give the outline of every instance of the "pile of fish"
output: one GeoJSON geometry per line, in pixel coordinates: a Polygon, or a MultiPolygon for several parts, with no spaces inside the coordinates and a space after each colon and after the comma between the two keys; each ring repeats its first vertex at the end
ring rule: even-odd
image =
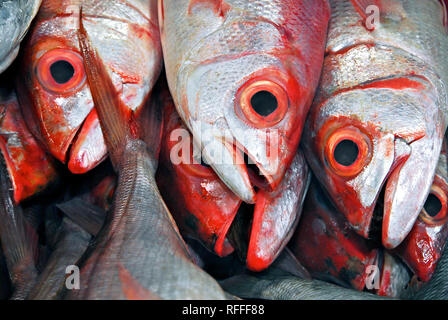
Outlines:
{"type": "Polygon", "coordinates": [[[448,147],[445,134],[448,124],[448,1],[439,0],[0,0],[0,299],[448,299],[448,147]]]}

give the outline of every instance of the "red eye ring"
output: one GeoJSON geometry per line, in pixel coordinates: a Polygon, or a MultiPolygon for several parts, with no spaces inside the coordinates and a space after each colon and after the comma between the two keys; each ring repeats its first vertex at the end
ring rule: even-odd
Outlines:
{"type": "Polygon", "coordinates": [[[358,128],[350,127],[334,131],[327,140],[325,148],[325,158],[327,163],[334,172],[340,176],[345,177],[351,177],[362,171],[365,165],[370,159],[371,150],[370,141],[365,134],[363,134],[358,128]],[[348,144],[352,152],[352,155],[342,161],[341,159],[337,159],[339,154],[338,148],[344,144],[348,144]]]}
{"type": "Polygon", "coordinates": [[[84,85],[86,78],[84,70],[83,61],[80,55],[74,51],[63,49],[55,49],[45,53],[39,60],[36,70],[37,77],[41,85],[48,90],[60,94],[70,93],[79,89],[84,85]],[[62,83],[55,80],[53,76],[51,67],[59,62],[64,62],[70,65],[73,69],[73,73],[67,80],[62,83]]]}
{"type": "Polygon", "coordinates": [[[424,222],[429,225],[439,225],[443,224],[447,222],[447,205],[448,201],[447,196],[443,189],[438,186],[433,184],[432,188],[427,200],[432,196],[437,199],[440,203],[440,210],[435,214],[430,214],[427,210],[426,205],[427,207],[427,202],[425,202],[425,206],[420,214],[419,218],[424,222]]]}
{"type": "MultiPolygon", "coordinates": [[[[270,80],[253,79],[242,86],[237,95],[236,104],[236,110],[237,114],[243,114],[243,117],[253,125],[258,128],[265,128],[274,126],[284,118],[288,109],[289,103],[288,96],[282,86],[270,80]],[[265,99],[268,100],[271,105],[257,107],[253,105],[254,99],[259,94],[264,94],[265,99]]],[[[261,101],[259,98],[255,100],[261,101]]]]}

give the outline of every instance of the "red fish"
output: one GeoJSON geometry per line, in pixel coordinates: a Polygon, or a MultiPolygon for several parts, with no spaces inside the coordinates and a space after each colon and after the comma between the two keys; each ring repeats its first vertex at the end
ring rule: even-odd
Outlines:
{"type": "Polygon", "coordinates": [[[14,201],[18,203],[46,189],[49,185],[57,182],[58,178],[58,174],[53,159],[47,154],[29,131],[23,119],[15,92],[2,86],[0,89],[0,150],[5,160],[9,176],[11,180],[14,191],[14,201]]]}
{"type": "Polygon", "coordinates": [[[269,0],[159,0],[159,16],[162,42],[168,83],[179,114],[192,134],[196,144],[202,149],[204,158],[228,187],[246,203],[256,203],[256,192],[254,186],[273,191],[281,182],[297,151],[304,123],[320,77],[330,9],[329,2],[325,0],[287,0],[283,1],[269,0]],[[263,184],[251,179],[253,169],[262,173],[263,184]],[[245,158],[250,160],[253,166],[233,160],[245,158]]]}
{"type": "Polygon", "coordinates": [[[107,150],[92,99],[78,45],[79,7],[83,6],[85,14],[85,27],[92,35],[92,43],[100,53],[109,74],[113,81],[116,91],[129,118],[137,117],[146,101],[161,70],[162,63],[161,50],[158,31],[156,1],[130,0],[117,2],[111,1],[94,1],[72,0],[66,1],[44,0],[23,51],[22,70],[17,79],[22,109],[28,125],[33,133],[46,147],[53,156],[67,165],[70,171],[77,174],[86,172],[93,168],[106,158],[107,150]]]}
{"type": "Polygon", "coordinates": [[[215,172],[206,164],[194,159],[192,139],[186,128],[182,123],[171,99],[164,107],[165,116],[161,155],[159,168],[157,174],[158,185],[183,234],[199,239],[208,248],[220,256],[225,256],[233,252],[234,248],[228,239],[229,231],[235,219],[242,215],[248,214],[253,221],[248,227],[238,231],[243,233],[238,241],[250,243],[235,245],[242,248],[242,254],[246,260],[248,268],[255,271],[260,271],[266,268],[273,262],[289,240],[301,214],[301,207],[310,179],[309,170],[300,152],[294,160],[284,179],[273,193],[260,190],[257,195],[257,201],[254,206],[243,205],[241,200],[223,183],[215,172]],[[172,159],[180,153],[185,161],[174,163],[172,159]],[[185,139],[179,143],[179,139],[185,139]]]}
{"type": "Polygon", "coordinates": [[[361,291],[365,289],[373,290],[380,295],[398,297],[404,290],[411,277],[404,264],[390,254],[384,251],[373,242],[368,241],[356,233],[342,214],[335,209],[315,180],[311,185],[304,207],[304,212],[297,230],[290,243],[290,247],[298,259],[315,278],[332,282],[361,291]]]}

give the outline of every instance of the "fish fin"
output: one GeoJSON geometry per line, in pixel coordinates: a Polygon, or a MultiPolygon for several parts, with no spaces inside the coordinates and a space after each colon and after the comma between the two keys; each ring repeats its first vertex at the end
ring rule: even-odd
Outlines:
{"type": "Polygon", "coordinates": [[[96,236],[102,227],[106,216],[106,211],[99,207],[87,202],[81,198],[77,197],[63,203],[57,204],[56,207],[61,210],[64,214],[66,216],[71,220],[93,236],[96,236]]]}
{"type": "Polygon", "coordinates": [[[285,248],[278,258],[275,261],[272,266],[275,268],[277,268],[289,273],[302,279],[306,279],[311,280],[312,278],[310,274],[307,270],[298,260],[289,248],[285,248]]]}
{"type": "Polygon", "coordinates": [[[37,257],[38,249],[38,236],[36,232],[27,222],[20,206],[15,205],[13,198],[13,191],[11,183],[8,176],[5,160],[1,156],[0,173],[0,237],[4,255],[6,260],[11,279],[17,291],[32,284],[37,277],[37,272],[35,268],[35,261],[37,257]]]}
{"type": "Polygon", "coordinates": [[[124,294],[127,300],[162,300],[159,296],[152,292],[144,288],[131,274],[121,263],[118,263],[118,270],[122,288],[124,294]]]}
{"type": "Polygon", "coordinates": [[[380,13],[382,9],[381,0],[350,0],[353,6],[357,12],[362,18],[364,22],[366,21],[371,13],[369,9],[370,6],[375,6],[380,9],[380,13]]]}
{"type": "Polygon", "coordinates": [[[93,48],[86,30],[83,23],[82,6],[80,9],[78,34],[81,53],[83,58],[85,71],[94,103],[112,162],[116,166],[119,164],[126,145],[127,140],[131,134],[129,128],[133,127],[127,122],[129,117],[125,114],[123,104],[118,98],[118,94],[104,64],[99,56],[98,52],[93,48]]]}

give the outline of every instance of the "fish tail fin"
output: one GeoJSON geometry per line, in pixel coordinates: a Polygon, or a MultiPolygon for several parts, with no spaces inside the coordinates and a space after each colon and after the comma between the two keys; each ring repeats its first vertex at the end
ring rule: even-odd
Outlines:
{"type": "Polygon", "coordinates": [[[95,107],[97,111],[104,136],[112,162],[116,165],[120,162],[127,141],[131,136],[128,127],[128,121],[129,117],[125,114],[121,101],[119,100],[117,92],[104,64],[99,56],[97,51],[93,48],[90,40],[82,20],[82,6],[80,9],[78,35],[81,52],[84,62],[85,71],[95,107]]]}
{"type": "Polygon", "coordinates": [[[96,236],[102,227],[104,223],[106,215],[106,211],[101,208],[94,205],[86,201],[81,198],[77,197],[70,200],[66,202],[55,205],[60,210],[71,220],[93,236],[96,236]]]}
{"type": "Polygon", "coordinates": [[[0,162],[0,237],[4,255],[13,285],[17,291],[21,291],[22,287],[31,285],[37,277],[37,272],[35,268],[35,261],[37,257],[38,249],[38,237],[36,232],[27,222],[22,211],[20,206],[16,206],[13,199],[13,191],[11,182],[9,178],[4,158],[2,156],[0,162]]]}

